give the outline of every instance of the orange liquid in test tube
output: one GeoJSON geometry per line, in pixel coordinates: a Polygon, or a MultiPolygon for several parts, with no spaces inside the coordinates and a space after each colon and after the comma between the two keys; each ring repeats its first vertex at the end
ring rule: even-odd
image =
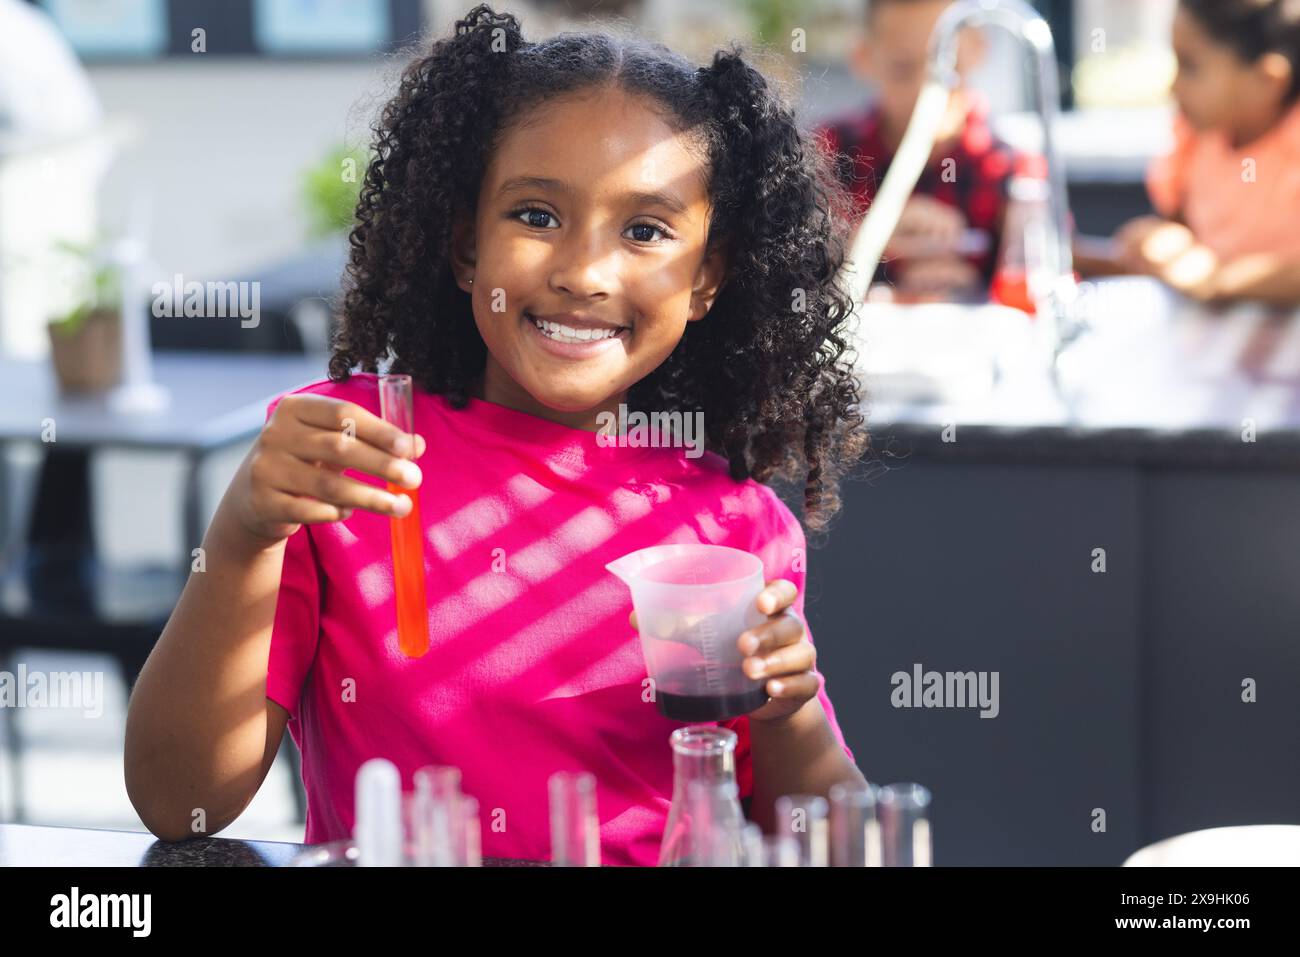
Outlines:
{"type": "MultiPolygon", "coordinates": [[[[409,490],[389,481],[386,488],[390,494],[404,496],[411,500],[411,510],[403,517],[390,516],[392,560],[399,643],[400,650],[408,657],[421,657],[428,651],[429,642],[423,549],[423,530],[419,505],[418,490],[409,490]]],[[[411,378],[407,375],[387,375],[380,378],[381,413],[384,419],[408,434],[413,434],[413,415],[411,378]]]]}

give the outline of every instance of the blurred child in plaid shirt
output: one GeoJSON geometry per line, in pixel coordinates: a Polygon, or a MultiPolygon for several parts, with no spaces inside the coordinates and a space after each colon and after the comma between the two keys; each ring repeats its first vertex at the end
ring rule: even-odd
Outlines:
{"type": "MultiPolygon", "coordinates": [[[[983,300],[996,268],[1009,179],[1032,165],[993,135],[987,123],[987,109],[977,94],[960,86],[954,92],[932,155],[897,225],[874,281],[894,286],[900,299],[983,300]]],[[[835,158],[840,179],[852,195],[854,226],[869,207],[902,139],[926,78],[928,41],[935,24],[952,0],[867,0],[867,30],[854,49],[851,62],[855,73],[871,82],[879,93],[871,106],[823,122],[815,131],[822,148],[835,158]]],[[[983,34],[970,29],[960,39],[957,67],[962,77],[978,65],[986,50],[983,34]]]]}

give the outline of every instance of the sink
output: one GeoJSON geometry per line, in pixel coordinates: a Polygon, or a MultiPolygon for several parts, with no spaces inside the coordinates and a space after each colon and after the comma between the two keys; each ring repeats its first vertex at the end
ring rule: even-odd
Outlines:
{"type": "Polygon", "coordinates": [[[1001,375],[1032,367],[1035,361],[1034,319],[1022,311],[1001,305],[920,304],[914,305],[869,302],[858,307],[856,334],[851,337],[858,354],[856,365],[867,399],[885,402],[950,402],[978,398],[989,394],[1001,375]]]}

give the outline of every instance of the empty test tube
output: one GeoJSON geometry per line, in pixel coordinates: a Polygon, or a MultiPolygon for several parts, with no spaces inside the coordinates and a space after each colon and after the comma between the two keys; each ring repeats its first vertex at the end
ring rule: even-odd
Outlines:
{"type": "Polygon", "coordinates": [[[463,843],[459,856],[459,866],[476,867],[482,866],[481,849],[481,829],[479,817],[479,801],[470,795],[460,795],[461,821],[460,829],[463,835],[463,843]]]}
{"type": "Polygon", "coordinates": [[[800,867],[800,844],[793,835],[786,833],[778,833],[763,838],[763,856],[764,866],[771,867],[800,867]]]}
{"type": "Polygon", "coordinates": [[[882,864],[887,867],[931,867],[932,850],[931,833],[928,817],[931,793],[919,784],[890,784],[879,791],[877,805],[882,843],[882,864]]]}
{"type": "Polygon", "coordinates": [[[449,867],[462,865],[464,841],[463,796],[460,791],[461,774],[458,768],[432,765],[418,769],[414,775],[415,792],[413,798],[413,841],[415,862],[419,866],[449,867]]]}
{"type": "Polygon", "coordinates": [[[875,788],[869,784],[864,787],[836,784],[830,790],[830,867],[846,867],[881,866],[879,828],[875,811],[876,803],[875,788]]]}
{"type": "Polygon", "coordinates": [[[752,821],[745,824],[742,830],[743,866],[750,867],[761,867],[766,866],[764,837],[760,826],[752,821]]]}
{"type": "Polygon", "coordinates": [[[382,758],[375,758],[363,763],[356,776],[354,839],[358,849],[358,866],[401,866],[403,862],[403,841],[400,774],[394,763],[382,758]]]}
{"type": "Polygon", "coordinates": [[[599,828],[596,804],[596,781],[594,775],[584,772],[555,772],[548,781],[552,852],[552,861],[555,866],[600,866],[599,828]]]}
{"type": "Polygon", "coordinates": [[[828,865],[828,801],[819,795],[787,795],[777,799],[775,804],[776,824],[776,833],[793,837],[799,846],[799,867],[824,867],[828,865]]]}

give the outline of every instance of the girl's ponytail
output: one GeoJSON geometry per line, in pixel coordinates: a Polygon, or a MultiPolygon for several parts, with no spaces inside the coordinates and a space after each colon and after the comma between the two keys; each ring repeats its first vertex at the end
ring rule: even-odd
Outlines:
{"type": "MultiPolygon", "coordinates": [[[[767,407],[734,410],[733,426],[721,438],[734,478],[744,477],[748,457],[771,463],[786,460],[792,440],[800,443],[804,467],[804,509],[812,528],[820,525],[822,515],[838,508],[837,480],[845,464],[836,460],[841,448],[858,455],[865,442],[865,435],[845,437],[842,432],[854,432],[862,421],[855,413],[845,416],[843,410],[857,400],[857,385],[847,369],[836,367],[848,344],[840,337],[839,321],[848,315],[852,305],[834,283],[844,257],[843,225],[831,211],[844,208],[847,199],[834,183],[829,166],[816,155],[808,155],[792,111],[778,98],[766,79],[735,50],[715,52],[712,63],[696,72],[710,99],[723,142],[715,161],[716,226],[727,236],[764,236],[774,249],[805,249],[822,254],[803,263],[804,311],[784,314],[780,338],[756,337],[751,347],[770,352],[772,361],[785,349],[817,357],[807,367],[788,376],[781,391],[767,396],[767,407]],[[791,430],[753,431],[752,420],[782,419],[799,425],[791,430]],[[779,408],[798,395],[803,407],[796,411],[779,408]],[[755,157],[762,157],[763,169],[755,176],[755,157]],[[762,187],[756,191],[751,185],[757,177],[762,187]]],[[[771,263],[766,257],[732,256],[732,282],[741,288],[769,288],[774,300],[789,303],[795,289],[772,289],[771,263]]]]}
{"type": "Polygon", "coordinates": [[[745,196],[741,186],[747,177],[746,172],[757,143],[766,150],[774,135],[780,136],[783,128],[788,136],[794,133],[793,117],[784,114],[765,77],[746,61],[738,49],[716,51],[711,64],[699,68],[697,76],[708,97],[723,140],[715,162],[716,204],[723,218],[720,231],[726,235],[735,235],[730,226],[742,212],[746,200],[757,200],[762,197],[745,196]]]}
{"type": "Polygon", "coordinates": [[[739,51],[734,49],[716,51],[710,65],[700,67],[697,72],[700,82],[713,98],[715,115],[728,133],[735,132],[743,135],[758,125],[769,96],[766,79],[747,63],[739,51]]]}

